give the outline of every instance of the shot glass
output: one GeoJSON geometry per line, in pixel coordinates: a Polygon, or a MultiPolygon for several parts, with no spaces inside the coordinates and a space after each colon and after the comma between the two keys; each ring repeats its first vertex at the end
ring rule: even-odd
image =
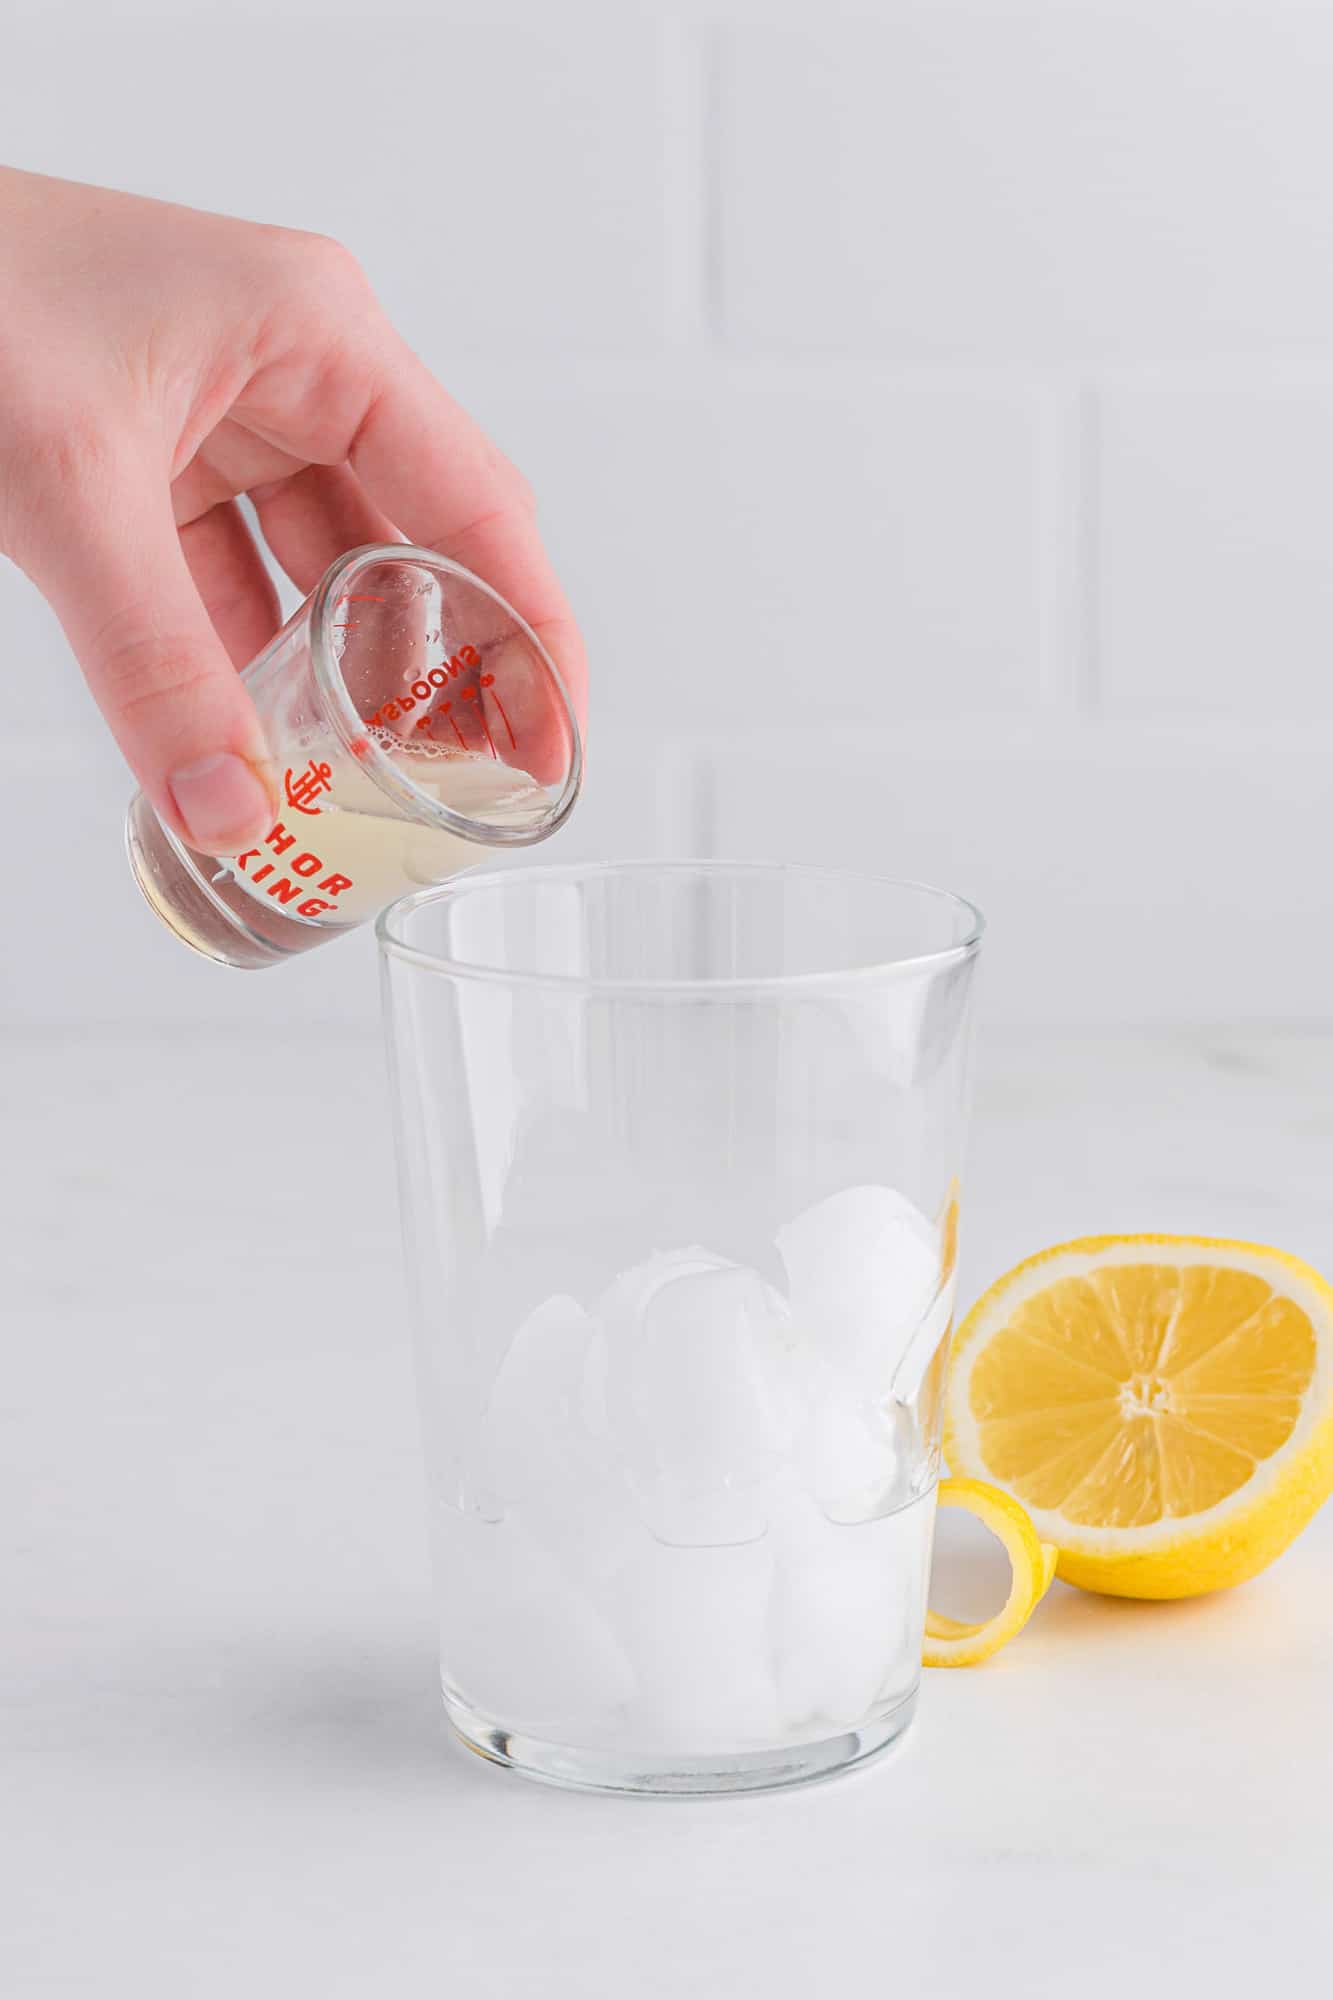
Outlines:
{"type": "Polygon", "coordinates": [[[378,922],[425,1443],[445,1711],[472,1749],[537,1778],[613,1791],[708,1794],[793,1784],[858,1763],[899,1735],[916,1704],[938,1472],[941,1393],[954,1300],[958,1183],[968,1092],[970,998],[982,924],[958,896],[892,881],[780,866],[648,863],[481,872],[400,900],[378,922]]]}
{"type": "Polygon", "coordinates": [[[579,794],[583,759],[575,715],[558,671],[536,634],[487,584],[444,556],[406,543],[356,549],[339,560],[244,675],[264,726],[279,807],[272,828],[252,848],[221,858],[196,852],[162,824],[141,793],[128,809],[127,842],[132,870],[150,906],[184,941],[209,958],[246,970],[276,964],[366,922],[402,892],[446,878],[480,859],[483,849],[539,843],[565,822],[579,794]]]}

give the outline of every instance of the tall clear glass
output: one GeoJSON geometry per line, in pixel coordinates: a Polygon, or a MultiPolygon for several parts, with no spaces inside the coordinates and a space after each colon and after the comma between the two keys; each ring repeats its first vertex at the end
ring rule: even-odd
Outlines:
{"type": "Polygon", "coordinates": [[[597,1788],[689,1794],[787,1785],[857,1763],[905,1728],[917,1697],[939,1454],[940,1394],[953,1308],[958,1179],[968,1092],[970,996],[982,922],[970,904],[929,887],[783,866],[645,863],[476,873],[401,900],[379,920],[427,1457],[445,1705],[453,1728],[473,1749],[536,1777],[597,1788]]]}

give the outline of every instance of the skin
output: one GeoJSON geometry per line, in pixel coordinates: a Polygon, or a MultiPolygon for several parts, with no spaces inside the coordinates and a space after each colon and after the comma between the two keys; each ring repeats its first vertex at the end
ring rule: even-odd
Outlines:
{"type": "Polygon", "coordinates": [[[152,804],[175,831],[201,850],[225,855],[263,834],[274,813],[259,723],[236,672],[262,648],[280,624],[278,600],[236,499],[250,496],[270,550],[303,593],[350,546],[405,538],[448,554],[490,582],[539,632],[585,718],[587,670],[581,639],[537,532],[533,495],[520,474],[446,393],[388,323],[354,257],[331,239],[0,168],[0,547],[30,578],[56,611],[103,715],[152,804]]]}

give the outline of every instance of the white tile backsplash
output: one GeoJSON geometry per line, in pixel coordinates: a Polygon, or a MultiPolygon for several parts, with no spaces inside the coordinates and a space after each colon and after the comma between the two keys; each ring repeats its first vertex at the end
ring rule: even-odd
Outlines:
{"type": "MultiPolygon", "coordinates": [[[[1018,4],[757,0],[590,0],[556,12],[532,0],[392,0],[370,32],[351,0],[151,0],[114,20],[88,0],[15,0],[0,85],[8,160],[333,233],[356,250],[405,335],[534,482],[542,525],[587,633],[595,685],[590,789],[552,854],[783,853],[937,876],[978,894],[993,920],[986,1004],[1009,1019],[1317,1018],[1333,971],[1325,871],[1333,701],[1333,130],[1326,109],[1333,13],[1300,0],[1023,0],[1018,4]]],[[[0,626],[10,697],[0,755],[0,842],[11,857],[0,1020],[369,1020],[376,996],[366,940],[254,980],[193,963],[140,911],[119,847],[127,780],[51,616],[22,577],[0,565],[0,626]]]]}
{"type": "Polygon", "coordinates": [[[666,117],[659,33],[649,19],[564,23],[534,4],[523,17],[490,22],[483,4],[466,19],[395,19],[392,7],[327,33],[287,14],[278,0],[261,30],[240,31],[226,7],[196,21],[146,21],[89,5],[72,60],[69,31],[56,20],[14,23],[0,68],[0,121],[7,161],[49,173],[333,235],[354,249],[400,331],[440,367],[457,351],[554,354],[659,344],[668,304],[664,182],[666,117]]]}
{"type": "Polygon", "coordinates": [[[1333,262],[1328,255],[1333,133],[1326,106],[1333,19],[1326,9],[1289,3],[1205,6],[1179,0],[1088,0],[1076,5],[992,5],[887,6],[876,24],[815,21],[803,29],[739,27],[723,39],[720,136],[725,327],[741,343],[875,351],[909,365],[955,358],[1056,362],[1284,347],[1316,353],[1333,338],[1333,262]]]}
{"type": "Polygon", "coordinates": [[[463,398],[535,482],[542,522],[586,630],[602,711],[629,727],[745,732],[793,723],[1026,709],[1041,698],[1045,541],[1044,398],[1023,384],[922,383],[699,364],[641,374],[588,374],[537,388],[489,371],[467,370],[463,398]]]}
{"type": "Polygon", "coordinates": [[[1333,370],[1323,383],[1248,382],[1214,385],[1201,382],[1108,387],[1099,400],[1097,454],[1098,592],[1102,608],[1101,688],[1109,709],[1245,716],[1333,715],[1333,370]]]}
{"type": "Polygon", "coordinates": [[[1221,1022],[1235,1018],[1313,1022],[1327,1018],[1330,970],[1327,821],[1333,730],[1057,725],[1037,729],[960,721],[958,727],[834,734],[720,756],[712,764],[714,842],[718,852],[851,868],[947,886],[979,904],[989,922],[983,1005],[988,1018],[1013,1022],[1221,1022]]]}

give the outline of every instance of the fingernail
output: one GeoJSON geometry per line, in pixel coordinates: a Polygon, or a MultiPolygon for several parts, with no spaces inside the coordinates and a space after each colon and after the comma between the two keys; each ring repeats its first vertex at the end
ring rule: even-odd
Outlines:
{"type": "Polygon", "coordinates": [[[192,845],[207,853],[223,854],[233,852],[266,831],[271,823],[273,808],[264,785],[250,764],[234,753],[216,753],[178,769],[168,778],[168,789],[192,845]]]}

